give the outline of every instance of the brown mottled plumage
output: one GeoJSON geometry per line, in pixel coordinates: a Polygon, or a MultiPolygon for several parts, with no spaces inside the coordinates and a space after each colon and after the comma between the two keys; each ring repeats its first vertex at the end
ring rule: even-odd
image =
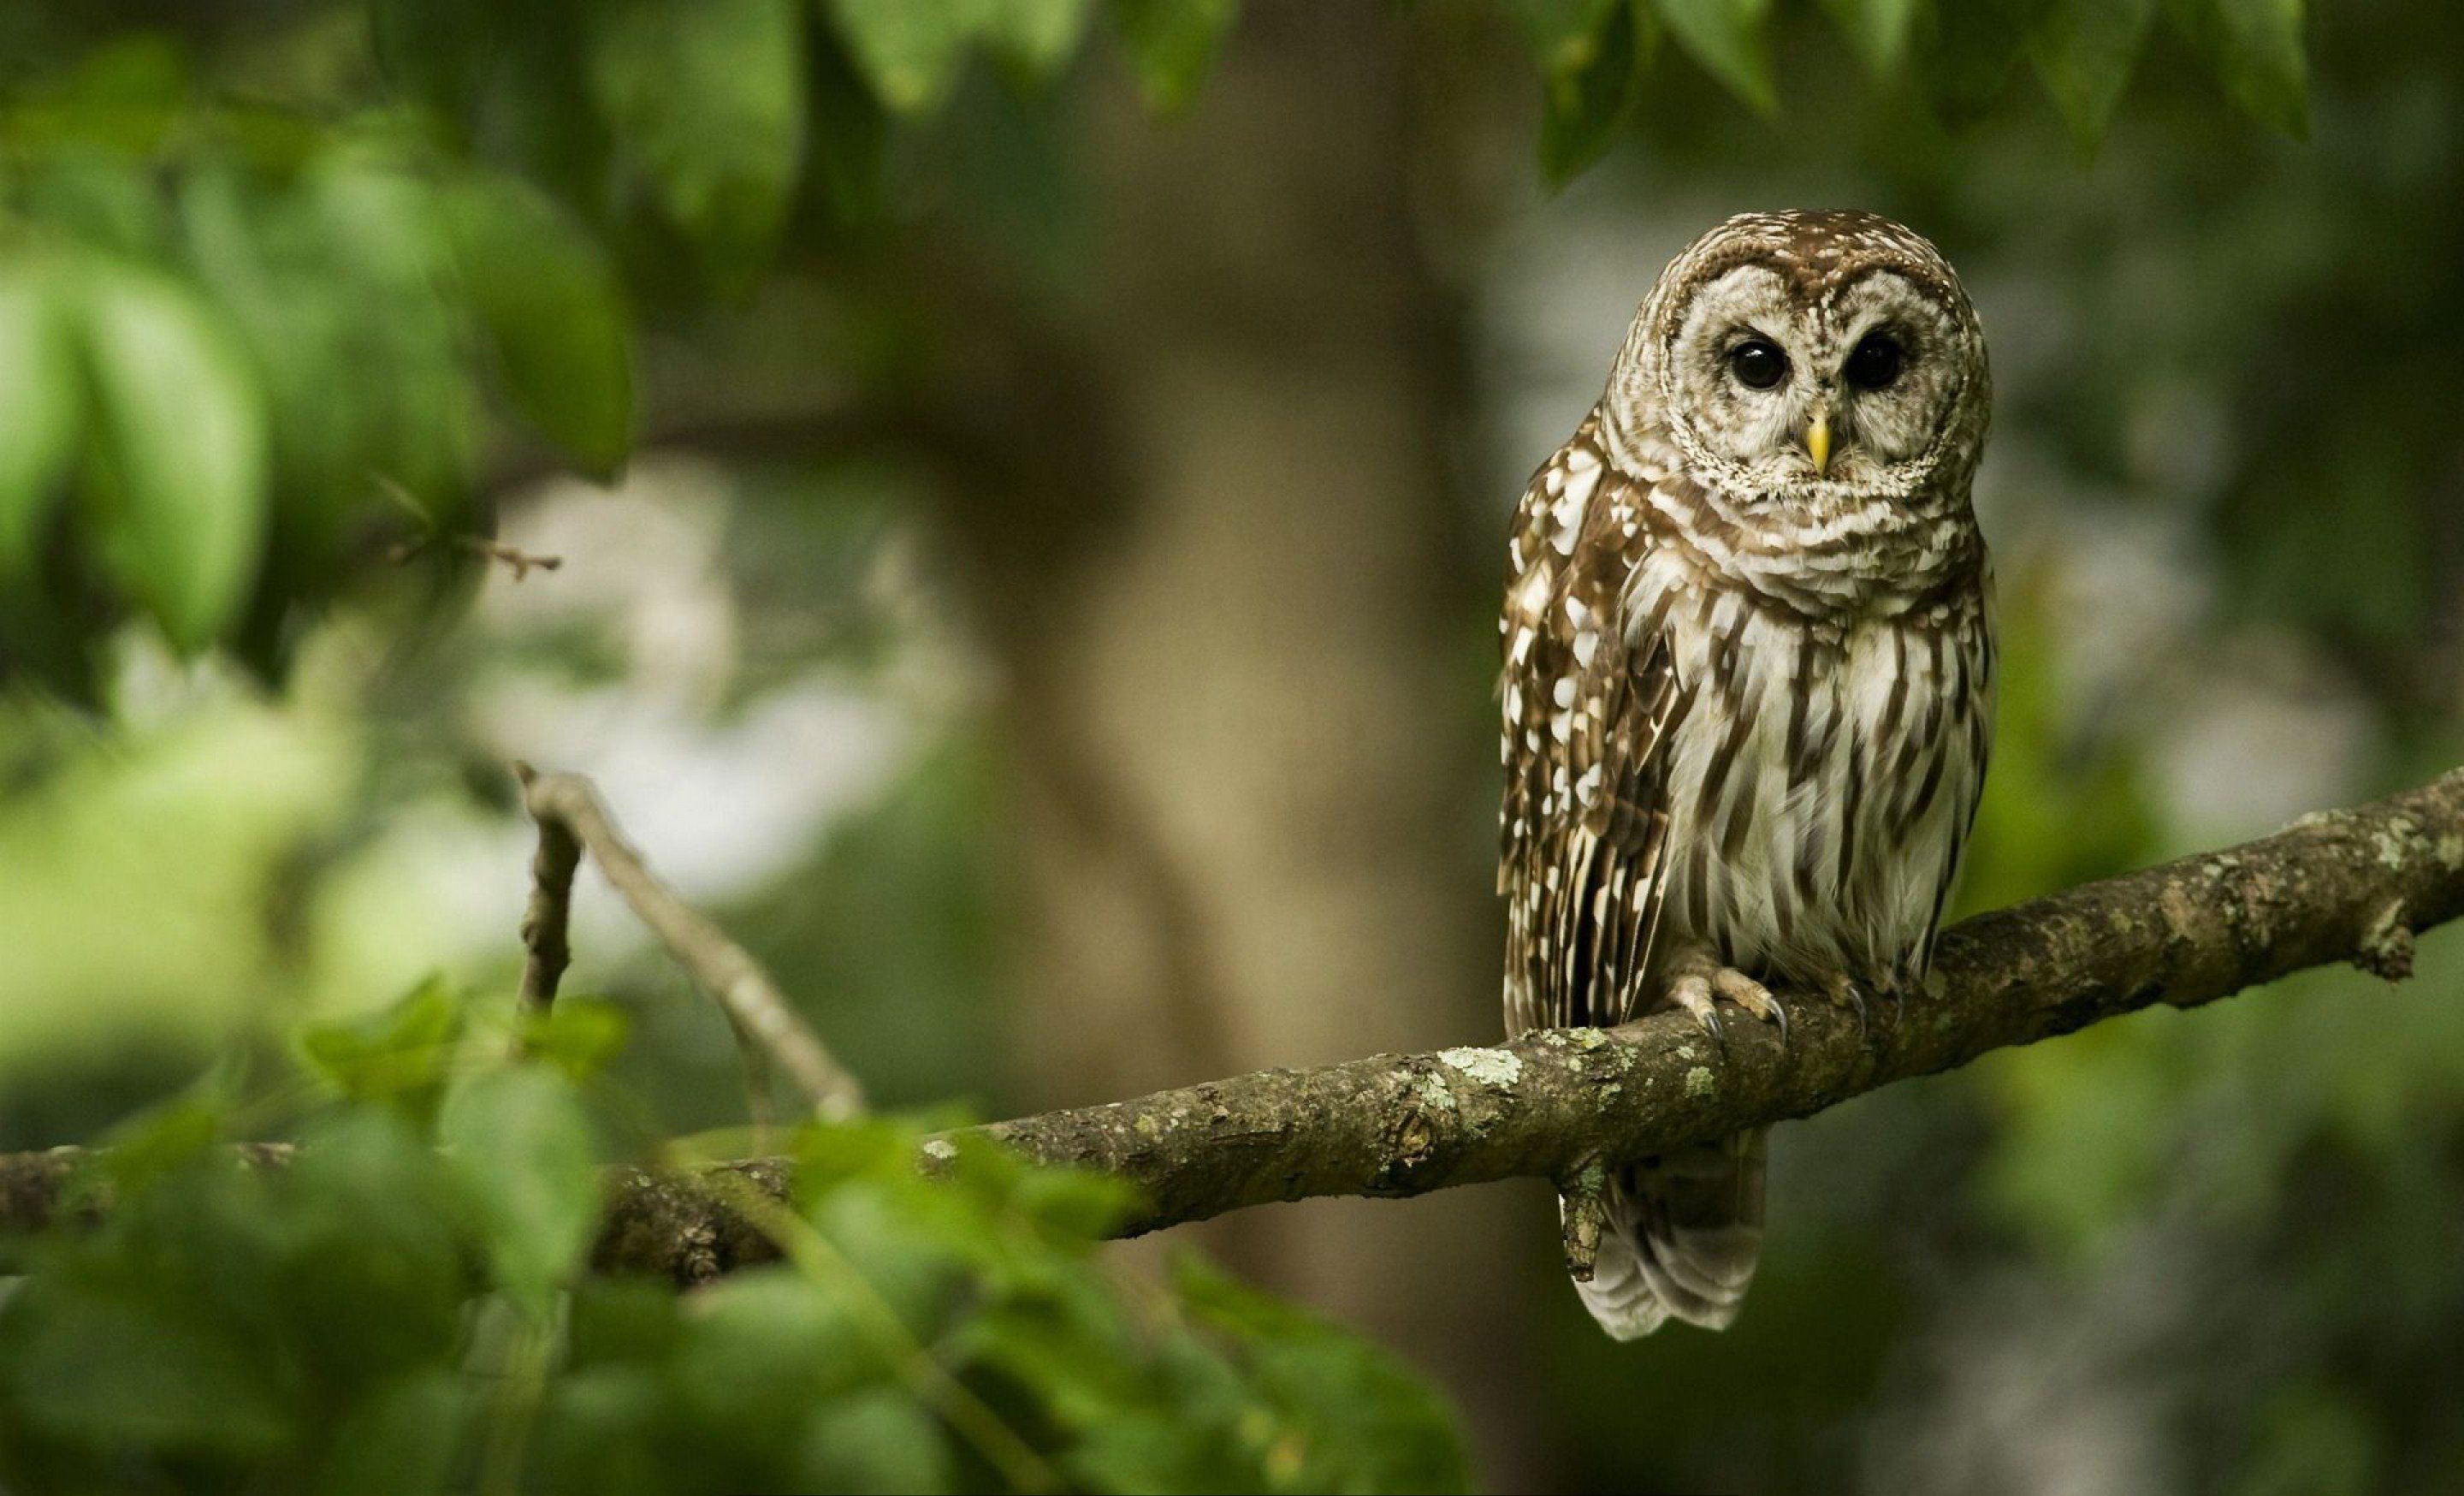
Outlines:
{"type": "MultiPolygon", "coordinates": [[[[1616,1024],[1673,1003],[1717,1031],[1717,997],[1777,1019],[1767,981],[1821,988],[1849,1000],[1913,991],[1923,976],[1985,773],[1993,683],[1987,557],[1969,504],[1991,401],[1983,334],[1960,282],[1927,241],[1868,212],[1746,214],[1710,231],[1669,266],[1639,312],[1599,404],[1529,485],[1514,521],[1504,614],[1502,891],[1508,908],[1507,1027],[1616,1024]]],[[[1673,1317],[1718,1329],[1733,1320],[1760,1250],[1765,1134],[1760,1130],[1616,1170],[1598,1263],[1582,1296],[1611,1334],[1629,1339],[1673,1317]]]]}

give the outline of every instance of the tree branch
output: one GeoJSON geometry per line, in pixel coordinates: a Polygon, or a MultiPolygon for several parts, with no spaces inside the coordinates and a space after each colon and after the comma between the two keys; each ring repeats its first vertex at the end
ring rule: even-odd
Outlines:
{"type": "MultiPolygon", "coordinates": [[[[865,1109],[863,1089],[798,1016],[760,966],[714,923],[685,903],[650,873],[640,854],[621,836],[588,779],[573,773],[540,773],[518,762],[513,766],[525,807],[541,831],[534,864],[534,889],[521,931],[529,953],[519,1000],[526,1012],[545,1012],[568,957],[566,933],[572,879],[580,849],[587,849],[609,882],[694,980],[718,1003],[750,1057],[754,1048],[777,1060],[825,1120],[842,1120],[865,1109]]],[[[761,1083],[767,1075],[755,1057],[747,1061],[752,1079],[761,1083]]],[[[758,1116],[762,1091],[752,1090],[758,1116]]]]}
{"type": "MultiPolygon", "coordinates": [[[[1867,1091],[2156,1004],[2193,1008],[2310,967],[2348,961],[2392,981],[2409,974],[2412,934],[2464,915],[2464,770],[2359,809],[2308,815],[2271,837],[2090,884],[1969,920],[1943,934],[1931,989],[1867,1033],[1854,1014],[1799,994],[1786,1050],[1767,1025],[1733,1023],[1724,1050],[1680,1014],[1660,1015],[1617,1030],[1542,1030],[1501,1044],[1265,1071],[1131,1100],[1001,1122],[979,1129],[1044,1162],[1099,1169],[1142,1185],[1149,1204],[1123,1231],[1137,1234],[1263,1203],[1324,1195],[1399,1196],[1521,1175],[1579,1184],[1598,1159],[1645,1156],[1761,1124],[1808,1115],[1867,1091]]],[[[660,1272],[686,1282],[769,1255],[759,1238],[688,1176],[641,1174],[617,1192],[597,1261],[605,1267],[660,1272]]],[[[1597,1225],[1578,1210],[1568,1223],[1569,1267],[1581,1269],[1597,1225]]],[[[769,1188],[785,1188],[783,1160],[727,1165],[769,1188]]]]}
{"type": "Polygon", "coordinates": [[[1657,1016],[1617,1030],[1540,1030],[1501,1045],[1365,1059],[1314,1069],[1267,1071],[1101,1106],[1058,1111],[990,1126],[991,1135],[1039,1160],[1093,1167],[1143,1185],[1152,1204],[1128,1229],[1147,1231],[1264,1202],[1339,1195],[1396,1196],[1515,1176],[1574,1178],[1592,1158],[1636,1158],[1815,1111],[1896,1081],[1953,1068],[1997,1048],[2032,1042],[2157,1003],[2192,1008],[2309,967],[2347,960],[2392,980],[2409,973],[2412,933],[2464,914],[2464,770],[2355,810],[2315,814],[2264,839],[2094,883],[1967,921],[1942,936],[1932,983],[1867,1035],[1854,1013],[1800,995],[1786,1049],[1769,1025],[1731,1023],[1724,1051],[1682,1014],[1657,1016]]]}
{"type": "MultiPolygon", "coordinates": [[[[2359,809],[2309,815],[2271,837],[2091,884],[1968,921],[1942,936],[1932,988],[1867,1034],[1853,1014],[1800,995],[1786,1049],[1766,1025],[1732,1024],[1724,1049],[1681,1015],[1661,1015],[1617,1030],[1540,1030],[1500,1045],[1375,1057],[1311,1069],[1265,1071],[1128,1101],[996,1123],[979,1130],[1045,1162],[1100,1169],[1142,1185],[1149,1204],[1124,1230],[1133,1235],[1269,1201],[1338,1195],[1397,1196],[1520,1175],[1577,1183],[1596,1160],[1645,1156],[1761,1124],[1808,1115],[1872,1089],[2160,1003],[2193,1008],[2306,968],[2347,961],[2391,980],[2409,974],[2414,933],[2464,915],[2464,770],[2359,809]]],[[[777,1255],[697,1174],[626,1169],[614,1176],[595,1263],[603,1269],[657,1272],[688,1284],[777,1255]]],[[[49,1219],[81,1150],[0,1155],[0,1225],[35,1228],[49,1219]]],[[[791,1168],[782,1158],[715,1165],[777,1197],[787,1191],[791,1168]]],[[[1591,1243],[1578,1216],[1568,1235],[1573,1266],[1591,1243]]]]}

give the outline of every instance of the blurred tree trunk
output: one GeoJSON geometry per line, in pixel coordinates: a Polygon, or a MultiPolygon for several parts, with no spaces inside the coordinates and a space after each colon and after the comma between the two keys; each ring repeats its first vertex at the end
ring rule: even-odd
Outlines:
{"type": "MultiPolygon", "coordinates": [[[[1247,1069],[1485,1038],[1496,1030],[1497,935],[1482,846],[1493,756],[1477,679],[1491,536],[1471,537],[1448,454],[1463,447],[1465,347],[1455,303],[1416,245],[1414,58],[1383,8],[1294,3],[1252,7],[1189,118],[1156,123],[1119,86],[1090,90],[1081,157],[1091,163],[1100,268],[1082,367],[1025,375],[1091,384],[1106,431],[1090,437],[1073,414],[1006,438],[1047,449],[1041,477],[1001,496],[1007,512],[962,516],[1011,683],[1026,794],[1023,856],[1031,914],[1019,1067],[1028,1105],[1081,1104],[1247,1069]],[[1078,492],[1049,456],[1076,451],[1078,492]]],[[[1532,1420],[1521,1414],[1513,1241],[1553,1241],[1552,1221],[1526,1193],[1463,1192],[1410,1203],[1314,1202],[1215,1223],[1204,1239],[1253,1277],[1355,1322],[1446,1378],[1475,1421],[1493,1478],[1522,1471],[1532,1420]]]]}

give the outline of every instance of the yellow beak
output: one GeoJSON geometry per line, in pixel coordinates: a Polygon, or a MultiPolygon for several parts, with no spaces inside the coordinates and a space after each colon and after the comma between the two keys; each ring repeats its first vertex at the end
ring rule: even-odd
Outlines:
{"type": "Polygon", "coordinates": [[[1805,436],[1806,448],[1819,475],[1826,474],[1832,448],[1831,428],[1827,411],[1816,410],[1805,436]]]}

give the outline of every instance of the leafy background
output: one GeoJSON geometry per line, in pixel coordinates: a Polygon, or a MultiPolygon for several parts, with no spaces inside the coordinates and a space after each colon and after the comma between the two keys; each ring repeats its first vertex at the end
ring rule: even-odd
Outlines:
{"type": "MultiPolygon", "coordinates": [[[[571,1253],[512,1262],[488,1242],[568,1240],[590,1159],[644,1155],[742,1117],[726,1032],[586,881],[576,975],[632,1034],[573,1079],[492,1059],[527,852],[505,759],[589,770],[656,864],[744,935],[887,1102],[994,1113],[1494,1031],[1488,726],[1497,534],[1525,474],[1578,419],[1651,277],[1700,228],[1745,207],[1854,202],[1903,217],[1946,247],[1985,312],[2000,399],[1979,505],[1999,561],[2010,677],[1967,904],[1986,907],[2410,781],[2455,761],[2464,706],[2464,497],[2445,355],[2464,317],[2464,24],[2427,1],[2306,11],[2299,0],[354,0],[28,4],[0,12],[0,1134],[1,1143],[161,1139],[104,1235],[38,1244],[0,1323],[8,1460],[21,1482],[440,1481],[660,1484],[679,1447],[738,1450],[737,1484],[896,1485],[1004,1479],[950,1411],[831,1339],[887,1231],[995,1297],[897,1303],[935,1361],[981,1393],[1007,1293],[1059,1295],[1077,1318],[1001,1412],[1058,1480],[1091,1485],[1450,1485],[1447,1422],[1392,1359],[1147,1245],[1089,1250],[1101,1203],[1001,1170],[927,1203],[880,1163],[890,1131],[813,1138],[845,1171],[803,1216],[859,1276],[779,1273],[683,1299],[566,1280],[571,1253]],[[384,1032],[427,1004],[451,1016],[442,1118],[300,1059],[300,1033],[384,1032]],[[550,1217],[510,1233],[469,1147],[433,1161],[426,1141],[478,1105],[550,1217]],[[331,1162],[266,1182],[199,1165],[199,1138],[284,1134],[331,1162]],[[1090,1455],[1067,1427],[1172,1432],[1090,1455]],[[517,581],[482,538],[561,563],[517,581]]],[[[1563,1288],[1540,1190],[1290,1207],[1181,1234],[1441,1383],[1486,1485],[1908,1490],[2449,1489],[2464,1472],[2464,1421],[2440,1368],[2464,1325],[2464,971],[2438,937],[2405,991],[2328,972],[2191,1016],[2156,1013],[1880,1095],[1782,1134],[1765,1273],[1736,1331],[1609,1347],[1563,1288]]]]}

